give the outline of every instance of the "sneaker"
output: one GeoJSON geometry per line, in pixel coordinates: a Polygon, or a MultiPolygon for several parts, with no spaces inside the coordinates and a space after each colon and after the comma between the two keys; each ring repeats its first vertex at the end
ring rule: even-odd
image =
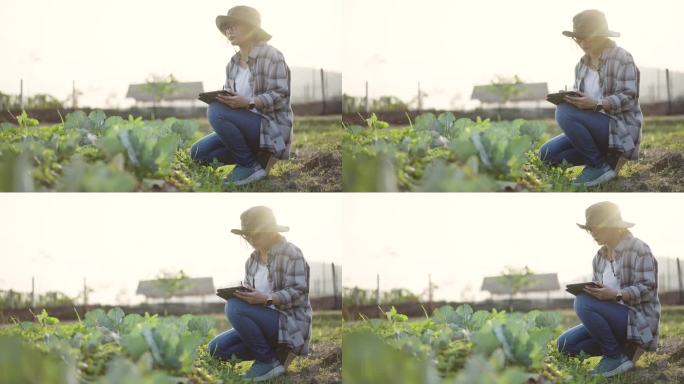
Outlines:
{"type": "Polygon", "coordinates": [[[615,178],[616,174],[614,170],[607,164],[599,168],[595,168],[587,166],[583,169],[581,173],[577,178],[572,181],[573,185],[578,186],[592,187],[606,182],[611,180],[611,179],[615,178]]]}
{"type": "Polygon", "coordinates": [[[269,380],[279,376],[285,373],[285,369],[278,360],[276,360],[270,363],[266,363],[258,361],[255,361],[247,372],[241,377],[244,379],[250,380],[255,382],[259,382],[269,380]]]}
{"type": "Polygon", "coordinates": [[[611,377],[628,371],[634,367],[633,363],[626,355],[622,355],[616,358],[612,358],[605,356],[602,358],[597,366],[593,371],[593,374],[597,376],[599,375],[605,377],[611,377]]]}
{"type": "Polygon", "coordinates": [[[242,186],[248,184],[253,183],[262,179],[266,177],[266,173],[263,169],[259,164],[256,164],[252,167],[247,167],[236,165],[232,172],[224,179],[224,185],[231,185],[242,186]]]}

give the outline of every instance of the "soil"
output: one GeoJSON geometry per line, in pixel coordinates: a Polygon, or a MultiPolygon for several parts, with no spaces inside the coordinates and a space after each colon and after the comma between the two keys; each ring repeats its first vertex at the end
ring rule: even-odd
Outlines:
{"type": "Polygon", "coordinates": [[[611,190],[617,191],[638,192],[652,191],[667,192],[680,192],[684,191],[684,157],[683,153],[657,148],[644,151],[642,159],[632,167],[631,171],[627,176],[624,169],[620,176],[606,186],[611,190]]]}

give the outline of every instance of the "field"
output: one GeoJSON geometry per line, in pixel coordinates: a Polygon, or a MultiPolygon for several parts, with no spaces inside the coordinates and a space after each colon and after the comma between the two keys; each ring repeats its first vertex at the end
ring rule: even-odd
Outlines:
{"type": "Polygon", "coordinates": [[[621,376],[609,379],[592,377],[590,371],[598,361],[598,357],[583,359],[558,355],[554,342],[563,330],[578,323],[573,311],[516,313],[472,311],[468,305],[455,308],[447,306],[438,309],[429,317],[422,319],[410,319],[393,311],[386,313],[386,319],[364,320],[345,324],[343,343],[343,372],[346,383],[461,383],[465,384],[490,383],[506,384],[519,383],[567,383],[571,384],[600,383],[681,383],[684,379],[684,307],[665,307],[661,321],[661,336],[658,351],[645,353],[639,360],[635,369],[621,376]]]}
{"type": "MultiPolygon", "coordinates": [[[[63,324],[46,313],[38,314],[35,322],[24,322],[0,328],[0,382],[5,383],[170,383],[221,383],[226,384],[243,382],[239,376],[248,369],[252,362],[219,361],[209,357],[206,348],[208,341],[217,334],[231,328],[223,316],[200,316],[162,317],[155,315],[126,315],[118,308],[105,313],[101,310],[89,311],[81,321],[63,324]]],[[[341,316],[338,311],[315,312],[309,357],[295,357],[286,375],[271,381],[273,383],[341,383],[341,316]]]]}
{"type": "Polygon", "coordinates": [[[246,192],[341,191],[341,137],[343,133],[339,117],[321,118],[295,118],[291,161],[277,161],[268,178],[252,185],[241,187],[225,187],[222,181],[234,166],[200,165],[190,159],[188,154],[191,144],[212,130],[206,119],[192,120],[169,119],[148,121],[132,118],[108,117],[100,110],[87,115],[82,112],[69,113],[61,124],[43,125],[25,114],[17,116],[18,124],[0,123],[0,191],[72,191],[95,192],[164,191],[242,191],[246,192]]]}
{"type": "Polygon", "coordinates": [[[581,172],[581,167],[549,167],[538,159],[538,148],[548,139],[561,132],[554,120],[520,120],[500,121],[457,119],[449,112],[437,116],[430,114],[419,115],[409,126],[392,127],[373,116],[366,121],[366,126],[347,126],[343,141],[343,183],[346,191],[596,191],[611,192],[634,191],[684,191],[684,117],[648,118],[644,125],[640,161],[627,163],[620,171],[619,177],[608,183],[594,188],[576,187],[570,182],[581,172]]]}

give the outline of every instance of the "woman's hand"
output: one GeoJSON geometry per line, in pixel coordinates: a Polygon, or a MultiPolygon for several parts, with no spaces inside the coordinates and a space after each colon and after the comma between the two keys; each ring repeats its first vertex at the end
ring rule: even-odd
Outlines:
{"type": "Polygon", "coordinates": [[[566,95],[564,98],[565,101],[573,105],[579,109],[583,109],[587,110],[588,109],[592,110],[596,108],[598,101],[588,96],[584,95],[584,93],[577,91],[581,96],[577,97],[566,95]]]}
{"type": "Polygon", "coordinates": [[[246,288],[250,290],[244,292],[238,291],[235,292],[235,296],[250,304],[257,304],[261,305],[266,304],[267,296],[260,292],[252,288],[246,288]]]}
{"type": "Polygon", "coordinates": [[[218,95],[217,98],[218,101],[227,106],[234,109],[249,109],[249,99],[243,96],[237,95],[218,95]]]}
{"type": "Polygon", "coordinates": [[[618,293],[617,291],[610,288],[605,287],[600,283],[596,282],[598,287],[585,286],[584,291],[589,294],[598,299],[606,301],[608,300],[615,301],[618,293]]]}

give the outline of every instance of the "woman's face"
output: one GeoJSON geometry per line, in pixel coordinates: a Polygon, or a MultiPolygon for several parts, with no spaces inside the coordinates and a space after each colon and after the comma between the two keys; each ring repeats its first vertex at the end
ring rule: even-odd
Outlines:
{"type": "Polygon", "coordinates": [[[248,243],[255,249],[266,249],[270,245],[273,234],[271,233],[265,233],[256,233],[246,234],[243,236],[248,243]]]}
{"type": "Polygon", "coordinates": [[[603,38],[599,37],[579,38],[575,37],[574,40],[583,50],[586,53],[591,54],[595,54],[599,53],[602,48],[604,43],[603,38]]]}
{"type": "Polygon", "coordinates": [[[249,42],[252,37],[254,30],[251,26],[243,23],[236,22],[228,26],[225,31],[225,34],[232,45],[241,45],[249,42]]]}
{"type": "Polygon", "coordinates": [[[600,227],[598,228],[590,229],[589,231],[592,236],[596,242],[600,245],[605,245],[610,242],[611,242],[619,236],[620,229],[616,228],[610,228],[600,227]]]}

